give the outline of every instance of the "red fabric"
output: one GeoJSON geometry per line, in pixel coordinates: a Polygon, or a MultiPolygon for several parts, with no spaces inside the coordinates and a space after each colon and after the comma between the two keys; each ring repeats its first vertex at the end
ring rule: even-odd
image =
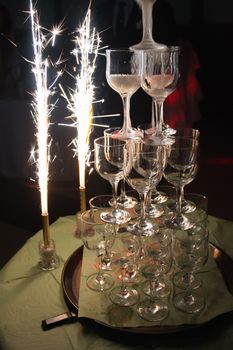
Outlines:
{"type": "Polygon", "coordinates": [[[164,121],[174,128],[183,127],[192,127],[193,123],[201,118],[200,107],[200,102],[203,97],[202,91],[196,75],[196,72],[200,67],[197,55],[189,42],[187,41],[180,43],[181,52],[180,55],[180,78],[176,90],[170,95],[166,99],[164,105],[164,121]]]}

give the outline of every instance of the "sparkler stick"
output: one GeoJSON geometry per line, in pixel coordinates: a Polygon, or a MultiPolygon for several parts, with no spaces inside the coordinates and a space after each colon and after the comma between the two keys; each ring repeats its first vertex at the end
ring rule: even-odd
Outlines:
{"type": "Polygon", "coordinates": [[[40,192],[43,233],[43,241],[39,246],[41,260],[39,264],[42,269],[49,270],[57,267],[58,259],[55,252],[55,248],[53,240],[50,237],[48,205],[48,187],[49,167],[51,139],[49,133],[50,118],[52,109],[53,109],[51,104],[49,104],[49,99],[51,92],[47,85],[47,78],[48,60],[42,56],[47,43],[46,38],[42,33],[42,29],[39,23],[38,13],[34,8],[31,0],[30,1],[30,13],[33,48],[34,59],[32,64],[36,87],[33,94],[32,109],[31,113],[36,127],[36,132],[37,146],[33,151],[33,159],[35,160],[37,167],[37,173],[40,192]]]}
{"type": "Polygon", "coordinates": [[[77,73],[74,77],[75,81],[75,88],[70,93],[68,97],[64,90],[61,86],[62,95],[68,102],[68,108],[72,113],[71,117],[74,121],[73,125],[77,128],[77,137],[72,142],[74,146],[75,155],[78,159],[78,171],[80,195],[80,211],[82,212],[86,210],[85,174],[87,160],[89,152],[89,139],[91,128],[93,124],[93,110],[92,105],[94,97],[94,93],[93,74],[95,70],[97,56],[101,39],[95,29],[91,30],[91,12],[89,7],[85,18],[81,27],[77,29],[74,40],[75,47],[72,53],[75,57],[77,66],[76,69],[77,73]]]}

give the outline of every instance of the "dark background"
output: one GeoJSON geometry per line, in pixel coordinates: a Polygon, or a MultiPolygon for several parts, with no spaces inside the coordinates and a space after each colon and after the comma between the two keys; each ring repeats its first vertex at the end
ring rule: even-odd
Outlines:
{"type": "MultiPolygon", "coordinates": [[[[200,105],[201,118],[192,125],[201,131],[201,149],[200,170],[195,180],[185,190],[205,194],[209,199],[209,213],[233,221],[233,150],[232,133],[233,105],[232,101],[233,83],[233,70],[231,48],[233,40],[233,2],[229,0],[169,0],[176,23],[176,35],[178,39],[188,40],[198,56],[200,68],[196,73],[203,95],[200,105]]],[[[41,228],[40,205],[37,183],[30,180],[35,170],[28,162],[30,150],[34,137],[34,128],[30,115],[30,92],[33,87],[33,79],[29,65],[22,57],[30,58],[32,52],[29,21],[24,22],[28,15],[24,11],[28,9],[29,1],[23,0],[1,0],[0,4],[4,5],[7,10],[12,26],[6,27],[6,35],[19,45],[16,49],[1,35],[0,42],[0,104],[0,137],[1,141],[0,158],[0,215],[1,255],[4,262],[29,237],[41,228]],[[19,172],[4,171],[5,166],[8,170],[13,162],[18,162],[19,172]],[[17,142],[19,135],[24,142],[24,147],[22,152],[17,142]],[[9,133],[11,148],[3,139],[9,133]],[[17,114],[18,129],[14,130],[14,119],[17,114]],[[22,107],[21,112],[14,109],[15,104],[22,107]]],[[[57,122],[66,122],[67,111],[64,101],[60,100],[54,112],[54,124],[50,132],[54,135],[54,153],[58,154],[57,161],[51,165],[51,177],[49,185],[49,210],[51,222],[62,216],[76,213],[79,209],[79,196],[76,163],[69,144],[75,134],[71,128],[57,128],[57,122]]],[[[84,18],[89,1],[81,0],[38,0],[37,5],[43,26],[50,28],[64,18],[66,30],[59,39],[51,54],[58,55],[62,46],[64,56],[68,56],[72,44],[70,34],[84,18]]],[[[121,102],[119,97],[108,87],[104,78],[104,58],[100,58],[100,62],[96,75],[97,95],[107,99],[106,103],[97,108],[97,113],[121,113],[121,102]],[[112,96],[110,102],[108,96],[112,96]]],[[[110,186],[92,171],[87,183],[87,197],[102,193],[104,189],[110,193],[110,186]]],[[[142,116],[144,105],[137,106],[138,101],[137,96],[132,99],[132,118],[133,124],[148,118],[147,112],[142,116]]],[[[105,0],[93,0],[93,22],[99,31],[105,30],[104,23],[100,21],[100,9],[105,0]]],[[[112,119],[107,123],[119,125],[121,119],[112,119]]],[[[102,131],[98,128],[93,137],[102,131]]],[[[68,60],[67,67],[73,63],[68,60]]],[[[8,19],[5,13],[4,20],[8,19]]],[[[104,44],[112,45],[106,41],[104,44]]]]}

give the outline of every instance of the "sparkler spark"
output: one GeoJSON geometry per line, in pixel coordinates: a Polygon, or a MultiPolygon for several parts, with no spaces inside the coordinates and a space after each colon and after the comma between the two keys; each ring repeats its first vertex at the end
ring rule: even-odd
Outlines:
{"type": "Polygon", "coordinates": [[[68,96],[60,85],[62,96],[67,100],[67,107],[71,112],[71,117],[73,121],[72,125],[76,127],[77,131],[77,137],[72,142],[74,146],[74,150],[75,154],[78,158],[79,170],[79,184],[80,190],[85,189],[85,169],[89,151],[89,139],[91,128],[93,125],[93,109],[92,105],[94,102],[94,93],[95,87],[93,81],[93,76],[96,66],[96,61],[100,46],[101,41],[98,32],[96,32],[95,28],[91,29],[91,11],[89,7],[85,18],[81,26],[76,30],[74,38],[74,44],[75,46],[72,53],[75,57],[76,62],[76,66],[74,70],[76,74],[72,77],[75,79],[75,88],[69,91],[69,95],[68,96]]]}
{"type": "MultiPolygon", "coordinates": [[[[34,160],[36,164],[41,200],[41,208],[42,216],[48,216],[48,205],[47,201],[48,193],[48,186],[49,168],[50,154],[51,138],[49,134],[50,119],[51,113],[54,107],[49,101],[52,94],[51,88],[55,85],[52,83],[50,87],[48,87],[47,72],[49,65],[49,60],[44,57],[44,50],[51,38],[47,39],[43,32],[39,22],[38,12],[33,6],[32,0],[30,0],[30,9],[29,14],[31,21],[31,28],[34,60],[31,62],[32,66],[32,70],[35,80],[35,89],[32,94],[33,100],[31,104],[32,108],[31,112],[36,128],[36,134],[37,144],[31,153],[31,156],[34,160]]],[[[53,42],[55,33],[51,32],[53,42]]],[[[58,27],[55,34],[59,33],[58,27]]],[[[59,75],[59,73],[55,80],[56,81],[59,75]]]]}

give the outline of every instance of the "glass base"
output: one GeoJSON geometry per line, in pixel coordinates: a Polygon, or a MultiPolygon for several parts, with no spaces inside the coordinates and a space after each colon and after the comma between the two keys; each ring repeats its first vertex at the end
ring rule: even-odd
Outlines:
{"type": "Polygon", "coordinates": [[[137,308],[137,312],[140,317],[148,321],[154,322],[163,320],[164,319],[168,316],[169,312],[168,304],[164,301],[158,300],[153,301],[149,299],[146,299],[138,304],[137,308]]]}
{"type": "Polygon", "coordinates": [[[131,217],[129,213],[125,210],[119,209],[115,209],[111,211],[103,211],[100,215],[100,217],[103,221],[114,224],[123,224],[129,221],[130,221],[131,217]]]}
{"type": "Polygon", "coordinates": [[[102,273],[102,274],[101,278],[98,273],[96,273],[91,275],[87,278],[86,283],[87,287],[92,290],[101,292],[104,291],[111,289],[114,284],[114,280],[112,276],[110,274],[106,273],[102,273]]]}
{"type": "Polygon", "coordinates": [[[184,272],[178,272],[174,275],[173,280],[174,285],[181,289],[183,289],[187,290],[187,288],[194,289],[200,288],[202,284],[202,280],[195,275],[192,276],[192,278],[189,278],[188,274],[184,272]]]}
{"type": "Polygon", "coordinates": [[[137,221],[134,223],[129,223],[127,227],[127,231],[137,236],[137,235],[142,236],[148,237],[152,236],[158,232],[159,230],[159,229],[158,225],[151,221],[147,219],[146,219],[142,221],[137,221]]]}
{"type": "Polygon", "coordinates": [[[139,295],[137,290],[132,287],[128,286],[124,288],[122,286],[118,286],[118,287],[113,288],[109,294],[109,297],[112,303],[113,303],[120,306],[130,306],[135,305],[138,301],[139,299],[139,295]]]}
{"type": "MultiPolygon", "coordinates": [[[[147,216],[151,218],[157,218],[163,215],[164,211],[163,207],[156,204],[149,204],[151,205],[146,205],[145,211],[146,215],[147,216]]],[[[139,203],[135,208],[135,210],[136,214],[140,215],[141,210],[141,206],[139,203]]]]}
{"type": "Polygon", "coordinates": [[[189,313],[197,313],[201,311],[204,308],[205,304],[205,300],[203,296],[193,292],[189,295],[188,296],[186,292],[182,292],[184,293],[180,293],[174,296],[173,302],[176,308],[184,312],[189,313]]]}
{"type": "MultiPolygon", "coordinates": [[[[136,264],[131,264],[133,265],[128,266],[125,271],[125,277],[124,277],[126,282],[129,283],[134,283],[132,284],[138,283],[140,282],[142,278],[140,273],[136,264]]],[[[118,274],[119,281],[120,279],[121,281],[122,277],[121,269],[118,274]]]]}
{"type": "MultiPolygon", "coordinates": [[[[121,208],[130,209],[135,207],[138,203],[137,199],[133,197],[125,195],[118,197],[116,203],[117,201],[117,206],[121,208]]],[[[109,203],[112,207],[114,204],[114,199],[112,198],[109,202],[109,203]]]]}
{"type": "Polygon", "coordinates": [[[174,215],[174,213],[170,213],[167,218],[164,222],[166,226],[172,229],[188,230],[194,226],[194,222],[190,220],[184,215],[182,214],[178,215],[174,215]]]}
{"type": "MultiPolygon", "coordinates": [[[[183,214],[190,213],[194,211],[195,211],[196,207],[195,203],[191,202],[193,201],[182,200],[181,205],[181,211],[183,214]]],[[[168,208],[174,212],[176,211],[177,205],[175,200],[172,200],[167,206],[168,208]]]]}
{"type": "Polygon", "coordinates": [[[156,42],[153,40],[142,40],[141,42],[130,47],[131,50],[161,50],[159,49],[164,50],[166,47],[167,49],[167,46],[163,44],[160,44],[156,42]]]}
{"type": "Polygon", "coordinates": [[[162,126],[162,132],[164,135],[165,136],[170,136],[175,135],[177,131],[175,130],[177,129],[174,129],[167,124],[163,123],[162,126]]]}
{"type": "MultiPolygon", "coordinates": [[[[160,278],[157,285],[156,284],[155,288],[152,294],[159,298],[165,298],[169,296],[171,292],[171,288],[169,283],[165,282],[164,280],[160,278]]],[[[151,281],[145,281],[142,285],[142,289],[143,293],[149,296],[151,295],[150,282],[151,281]]]]}
{"type": "Polygon", "coordinates": [[[138,139],[139,140],[142,136],[142,134],[138,129],[134,128],[129,128],[125,129],[121,128],[123,129],[116,129],[116,130],[112,136],[113,137],[120,139],[129,140],[134,140],[134,141],[138,139]]]}
{"type": "Polygon", "coordinates": [[[161,204],[166,202],[168,198],[168,197],[165,193],[157,191],[156,192],[152,191],[151,196],[151,200],[152,204],[161,204]]]}

